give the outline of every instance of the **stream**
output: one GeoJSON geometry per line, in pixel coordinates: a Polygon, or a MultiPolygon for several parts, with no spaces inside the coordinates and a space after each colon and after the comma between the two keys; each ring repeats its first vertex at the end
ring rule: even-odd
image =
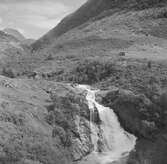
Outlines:
{"type": "Polygon", "coordinates": [[[90,121],[91,139],[94,149],[90,156],[82,162],[80,163],[83,164],[111,164],[115,162],[120,163],[126,163],[124,162],[120,162],[125,159],[127,159],[126,158],[132,150],[134,150],[136,142],[136,137],[133,135],[124,130],[121,126],[118,120],[117,116],[112,109],[103,106],[96,102],[95,97],[97,91],[98,93],[98,90],[92,90],[90,86],[84,85],[79,85],[78,87],[83,90],[87,91],[87,95],[86,97],[90,111],[90,121]],[[101,121],[99,125],[95,124],[94,121],[94,114],[97,110],[100,120],[101,121]]]}

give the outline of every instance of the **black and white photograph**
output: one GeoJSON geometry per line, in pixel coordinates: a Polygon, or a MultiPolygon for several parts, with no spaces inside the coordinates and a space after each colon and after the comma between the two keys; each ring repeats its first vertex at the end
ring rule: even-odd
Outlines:
{"type": "Polygon", "coordinates": [[[0,0],[0,164],[167,164],[167,0],[0,0]]]}

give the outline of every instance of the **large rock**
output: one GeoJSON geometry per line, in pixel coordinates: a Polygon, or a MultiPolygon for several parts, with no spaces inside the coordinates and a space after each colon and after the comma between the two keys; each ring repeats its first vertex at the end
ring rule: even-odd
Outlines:
{"type": "Polygon", "coordinates": [[[132,133],[136,135],[138,139],[136,144],[135,151],[131,152],[130,156],[128,158],[127,164],[165,164],[167,160],[166,156],[167,150],[167,125],[166,118],[167,118],[165,110],[166,101],[166,92],[159,97],[161,104],[158,103],[157,105],[153,103],[144,95],[137,95],[130,91],[116,88],[114,89],[108,90],[97,93],[97,99],[101,103],[112,108],[118,116],[118,117],[123,128],[132,133]]]}
{"type": "Polygon", "coordinates": [[[122,90],[117,88],[107,91],[98,93],[98,98],[101,102],[104,105],[112,108],[118,116],[122,126],[127,130],[132,133],[138,136],[139,137],[150,138],[154,138],[154,134],[156,134],[159,128],[161,128],[162,124],[160,116],[161,112],[161,108],[154,104],[144,95],[136,95],[132,92],[127,90],[122,90]]]}

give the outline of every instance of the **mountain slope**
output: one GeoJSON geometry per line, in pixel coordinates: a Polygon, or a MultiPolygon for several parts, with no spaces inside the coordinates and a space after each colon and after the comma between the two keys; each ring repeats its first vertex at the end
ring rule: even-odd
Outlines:
{"type": "Polygon", "coordinates": [[[167,21],[167,8],[164,0],[141,0],[143,1],[128,0],[124,1],[120,0],[113,1],[105,0],[99,0],[95,2],[95,0],[90,0],[74,13],[67,17],[56,27],[47,34],[32,45],[33,50],[39,50],[28,56],[23,55],[19,57],[19,61],[13,58],[12,59],[8,59],[6,67],[12,64],[12,69],[18,70],[19,74],[25,74],[25,72],[35,72],[40,74],[40,76],[45,76],[53,79],[57,79],[57,76],[72,70],[76,65],[86,60],[94,59],[101,60],[101,57],[104,61],[118,59],[119,61],[119,52],[125,52],[125,58],[146,58],[149,60],[160,60],[166,61],[167,46],[167,33],[166,29],[167,21]],[[84,23],[73,20],[86,21],[84,23]],[[68,24],[71,26],[64,26],[68,24]],[[72,27],[77,25],[77,27],[72,27]]]}
{"type": "MultiPolygon", "coordinates": [[[[82,92],[75,88],[75,83],[82,84],[88,84],[96,88],[104,89],[101,93],[97,93],[97,99],[106,106],[111,107],[117,114],[121,124],[128,131],[135,134],[139,140],[134,151],[127,160],[126,164],[166,164],[167,136],[167,128],[166,95],[161,101],[162,92],[167,90],[167,65],[157,61],[160,59],[167,62],[167,7],[162,0],[109,0],[90,0],[83,7],[83,13],[79,8],[78,15],[72,14],[61,23],[53,30],[38,42],[38,40],[34,45],[38,46],[33,50],[39,50],[40,46],[43,50],[37,51],[33,54],[19,54],[13,55],[13,48],[7,51],[4,55],[10,56],[6,60],[2,71],[4,76],[21,77],[18,79],[11,79],[6,77],[0,76],[0,125],[1,129],[0,138],[0,163],[11,164],[69,164],[73,161],[77,164],[82,157],[89,154],[92,150],[92,146],[89,126],[90,114],[85,97],[85,92],[82,92]],[[97,4],[93,6],[93,2],[97,4]],[[77,22],[83,20],[83,22],[77,22]]],[[[84,159],[85,164],[90,164],[90,162],[84,159]]],[[[93,124],[98,117],[97,112],[93,124]]]]}
{"type": "Polygon", "coordinates": [[[63,20],[64,25],[61,23],[47,34],[32,45],[33,50],[38,50],[31,54],[19,56],[19,63],[17,58],[12,57],[8,58],[5,67],[13,66],[11,69],[18,70],[19,74],[24,74],[27,72],[35,72],[40,74],[40,76],[45,75],[52,79],[57,79],[57,76],[72,70],[77,64],[79,64],[85,60],[89,60],[93,59],[108,61],[118,59],[120,58],[119,53],[121,52],[125,52],[125,59],[132,58],[146,58],[149,60],[157,60],[166,61],[167,45],[167,6],[164,0],[144,0],[140,1],[130,0],[123,1],[119,0],[114,1],[102,0],[95,1],[89,1],[74,13],[68,17],[67,21],[63,20]],[[85,19],[85,23],[82,23],[76,27],[70,30],[65,25],[66,23],[76,25],[77,21],[72,21],[72,19],[81,21],[80,17],[85,19]],[[87,13],[92,14],[92,18],[84,17],[87,13]],[[63,34],[63,30],[69,30],[63,34]],[[98,5],[93,5],[93,3],[98,5]],[[60,29],[64,26],[64,28],[60,29]]]}
{"type": "Polygon", "coordinates": [[[28,39],[23,36],[20,32],[14,29],[10,28],[6,28],[2,31],[5,32],[7,34],[12,36],[18,39],[21,43],[21,44],[25,45],[29,45],[28,46],[34,43],[35,41],[35,39],[28,38],[28,39]]]}
{"type": "MultiPolygon", "coordinates": [[[[23,56],[25,57],[28,56],[28,47],[27,45],[23,45],[18,39],[13,36],[6,33],[7,32],[0,31],[0,74],[4,74],[5,72],[6,76],[8,73],[11,74],[11,69],[13,73],[16,65],[17,68],[22,68],[22,67],[20,63],[17,67],[16,64],[17,63],[19,63],[19,58],[23,56]],[[7,71],[10,70],[9,72],[7,71]]],[[[23,69],[22,70],[23,72],[23,69]]],[[[13,78],[13,75],[12,76],[13,78]]]]}
{"type": "Polygon", "coordinates": [[[22,41],[26,39],[20,32],[14,29],[10,28],[5,28],[3,31],[8,34],[13,36],[19,40],[20,41],[22,41]]]}
{"type": "Polygon", "coordinates": [[[74,161],[78,160],[87,154],[91,151],[91,146],[89,124],[89,110],[82,92],[67,84],[25,79],[12,79],[0,76],[0,147],[1,151],[0,156],[0,163],[3,164],[70,164],[74,161]],[[78,118],[82,120],[81,125],[75,122],[78,118]]]}
{"type": "Polygon", "coordinates": [[[89,0],[75,12],[69,15],[62,20],[55,28],[50,31],[36,42],[33,45],[33,50],[37,50],[38,49],[43,48],[48,45],[52,43],[54,39],[55,39],[68,31],[84,23],[94,17],[107,10],[112,9],[128,9],[133,8],[140,9],[147,8],[151,7],[155,5],[160,5],[162,2],[162,4],[167,1],[163,0],[140,0],[142,1],[134,0],[89,0]]]}
{"type": "Polygon", "coordinates": [[[0,52],[2,52],[9,48],[13,48],[11,47],[17,48],[21,48],[20,45],[20,41],[16,38],[13,36],[6,33],[2,31],[0,31],[0,52]]]}

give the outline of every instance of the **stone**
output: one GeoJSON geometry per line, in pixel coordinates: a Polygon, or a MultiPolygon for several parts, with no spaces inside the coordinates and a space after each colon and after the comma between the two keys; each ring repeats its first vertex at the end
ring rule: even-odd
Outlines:
{"type": "Polygon", "coordinates": [[[150,138],[154,137],[149,133],[156,133],[159,125],[160,125],[159,118],[157,120],[157,115],[159,116],[160,111],[158,107],[154,104],[144,95],[137,95],[132,92],[132,91],[120,89],[113,92],[114,91],[109,91],[103,97],[101,101],[103,105],[112,108],[117,115],[121,124],[123,128],[140,138],[142,137],[146,138],[150,138]]]}

